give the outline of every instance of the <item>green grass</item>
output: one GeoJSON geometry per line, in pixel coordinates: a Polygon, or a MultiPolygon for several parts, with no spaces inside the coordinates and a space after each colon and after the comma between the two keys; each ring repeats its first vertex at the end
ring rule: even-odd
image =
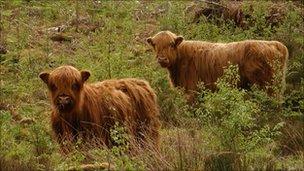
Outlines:
{"type": "Polygon", "coordinates": [[[266,26],[264,18],[273,2],[267,1],[244,1],[245,13],[252,4],[254,11],[252,15],[255,21],[247,30],[235,27],[233,22],[225,22],[219,25],[202,17],[200,23],[191,23],[193,14],[184,12],[190,1],[158,1],[154,2],[138,1],[42,1],[5,0],[0,2],[0,44],[5,44],[8,54],[0,54],[0,128],[0,160],[1,170],[26,170],[65,169],[85,163],[111,162],[118,168],[133,170],[201,170],[210,168],[221,169],[225,168],[245,170],[250,168],[259,169],[275,168],[280,169],[303,169],[304,150],[303,146],[304,108],[304,55],[303,14],[297,2],[284,2],[286,10],[285,18],[277,28],[266,26]],[[62,65],[72,65],[80,69],[90,70],[92,74],[88,82],[92,82],[115,78],[135,77],[147,80],[156,91],[160,103],[162,124],[161,135],[161,149],[160,154],[148,151],[136,156],[115,155],[118,149],[104,149],[103,147],[83,150],[76,148],[71,154],[62,155],[56,142],[54,141],[50,127],[50,104],[47,94],[47,89],[38,76],[40,72],[52,69],[62,65]],[[290,54],[287,77],[288,83],[284,104],[280,104],[259,91],[245,92],[225,86],[217,94],[202,90],[201,94],[206,98],[199,99],[197,108],[187,107],[182,91],[171,88],[166,71],[157,64],[152,50],[144,40],[162,30],[170,30],[189,39],[193,39],[216,42],[226,42],[250,39],[280,40],[288,47],[290,54]],[[54,42],[50,38],[54,33],[49,28],[64,26],[63,35],[72,37],[71,42],[54,42]],[[31,124],[23,124],[13,117],[15,115],[36,120],[31,124]],[[98,26],[95,31],[89,31],[90,26],[98,26]],[[219,106],[223,107],[227,110],[219,110],[219,106]],[[79,24],[73,24],[78,18],[79,24]],[[219,116],[219,120],[213,120],[219,116]]]}

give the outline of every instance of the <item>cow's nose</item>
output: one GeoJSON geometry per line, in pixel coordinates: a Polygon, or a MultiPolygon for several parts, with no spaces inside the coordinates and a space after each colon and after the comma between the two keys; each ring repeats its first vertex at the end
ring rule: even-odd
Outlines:
{"type": "Polygon", "coordinates": [[[164,57],[158,57],[158,62],[168,62],[168,59],[164,57]]]}
{"type": "Polygon", "coordinates": [[[71,102],[71,98],[68,96],[59,96],[58,102],[61,104],[70,104],[71,102]]]}

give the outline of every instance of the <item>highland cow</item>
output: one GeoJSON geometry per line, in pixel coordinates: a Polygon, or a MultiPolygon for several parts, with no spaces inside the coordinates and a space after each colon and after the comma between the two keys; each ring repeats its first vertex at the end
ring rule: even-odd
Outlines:
{"type": "MultiPolygon", "coordinates": [[[[197,90],[197,86],[198,82],[202,82],[207,89],[216,90],[216,81],[222,76],[225,69],[229,63],[236,65],[238,65],[240,78],[239,88],[250,88],[251,85],[256,84],[261,88],[265,88],[275,83],[273,79],[276,72],[279,77],[280,83],[284,88],[285,82],[286,65],[288,58],[288,50],[283,44],[277,41],[245,40],[245,41],[226,43],[214,43],[199,41],[185,41],[182,36],[178,36],[169,31],[161,31],[153,37],[149,37],[147,41],[154,49],[158,63],[169,71],[169,75],[173,86],[184,88],[190,99],[193,100],[193,91],[197,90]]],[[[283,87],[280,93],[282,95],[284,89],[283,87]]],[[[268,89],[270,95],[272,91],[268,89]]]]}
{"type": "Polygon", "coordinates": [[[61,66],[49,73],[45,72],[40,73],[39,77],[47,84],[50,94],[52,105],[52,113],[51,118],[52,128],[57,138],[58,142],[62,145],[66,142],[75,142],[80,138],[86,142],[96,141],[97,140],[108,147],[112,147],[115,143],[111,137],[110,133],[116,123],[124,127],[126,131],[130,136],[134,143],[143,147],[147,147],[158,148],[160,123],[159,118],[159,111],[155,94],[153,90],[146,81],[131,78],[114,80],[107,80],[92,84],[86,83],[91,73],[87,71],[79,71],[75,68],[71,66],[61,66]]]}

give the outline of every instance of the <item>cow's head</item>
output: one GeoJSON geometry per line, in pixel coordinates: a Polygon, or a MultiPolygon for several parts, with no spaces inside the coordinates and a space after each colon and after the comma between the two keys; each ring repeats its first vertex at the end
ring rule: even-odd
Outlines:
{"type": "Polygon", "coordinates": [[[147,38],[147,42],[153,47],[156,54],[156,57],[158,62],[162,67],[167,68],[173,65],[174,65],[175,62],[177,57],[177,48],[181,43],[183,41],[183,37],[181,36],[177,36],[173,33],[169,31],[162,31],[151,37],[147,38]]]}
{"type": "Polygon", "coordinates": [[[68,113],[72,111],[79,102],[82,89],[85,81],[89,78],[90,74],[90,72],[86,71],[79,71],[75,68],[71,66],[61,66],[49,73],[47,72],[43,72],[39,74],[39,77],[47,84],[51,96],[52,102],[55,108],[61,113],[68,113]]]}

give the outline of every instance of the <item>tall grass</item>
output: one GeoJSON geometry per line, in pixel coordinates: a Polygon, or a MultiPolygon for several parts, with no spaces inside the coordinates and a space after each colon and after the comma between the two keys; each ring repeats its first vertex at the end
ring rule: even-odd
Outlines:
{"type": "MultiPolygon", "coordinates": [[[[220,25],[201,16],[201,22],[195,23],[189,22],[193,16],[183,11],[193,2],[185,1],[154,2],[138,1],[41,1],[6,0],[1,2],[0,43],[5,45],[9,53],[0,55],[0,92],[0,160],[1,170],[65,170],[75,167],[80,170],[82,164],[100,164],[106,162],[105,166],[125,170],[230,170],[303,169],[303,150],[304,138],[303,133],[304,91],[303,76],[304,70],[303,15],[297,2],[285,2],[284,6],[287,10],[284,20],[274,29],[265,24],[265,16],[269,13],[268,9],[275,1],[245,1],[243,5],[245,13],[253,6],[252,23],[248,29],[236,28],[233,22],[224,22],[220,25]],[[54,140],[50,126],[50,103],[47,96],[47,89],[37,76],[42,70],[50,70],[61,65],[72,65],[78,68],[90,70],[92,74],[89,81],[93,82],[113,78],[135,77],[148,80],[157,93],[161,112],[162,125],[160,150],[145,150],[133,156],[124,151],[126,143],[111,149],[106,149],[102,145],[92,147],[87,144],[76,144],[74,150],[68,154],[62,154],[58,145],[54,140]],[[152,49],[144,42],[146,38],[161,30],[167,29],[182,35],[187,39],[222,42],[226,42],[250,39],[278,40],[287,45],[290,55],[288,66],[286,91],[283,104],[259,90],[246,91],[237,89],[230,80],[237,80],[234,68],[218,83],[220,88],[218,92],[213,93],[203,88],[198,92],[197,104],[193,107],[186,104],[183,91],[171,87],[166,71],[157,65],[152,49]],[[71,42],[55,42],[49,38],[56,34],[71,37],[71,42]],[[20,122],[24,117],[36,121],[31,123],[20,122]],[[59,27],[65,28],[60,33],[52,30],[59,27]]],[[[124,137],[119,130],[113,136],[122,141],[124,137]]]]}

